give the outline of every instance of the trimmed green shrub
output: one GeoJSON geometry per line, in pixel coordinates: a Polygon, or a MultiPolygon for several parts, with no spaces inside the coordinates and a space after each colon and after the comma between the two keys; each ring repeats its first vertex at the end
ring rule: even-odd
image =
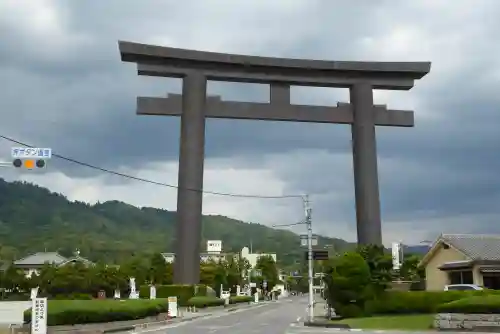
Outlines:
{"type": "Polygon", "coordinates": [[[90,300],[94,299],[92,295],[88,294],[76,293],[75,294],[65,295],[58,295],[51,299],[58,300],[90,300]]]}
{"type": "MultiPolygon", "coordinates": [[[[176,296],[178,300],[178,305],[182,306],[186,306],[189,299],[195,296],[195,285],[156,285],[156,298],[166,298],[176,296]]],[[[149,299],[150,295],[150,286],[149,285],[145,286],[141,286],[139,290],[140,296],[142,298],[149,299]]],[[[203,291],[203,289],[200,289],[200,286],[198,286],[198,296],[200,296],[200,290],[203,291]]],[[[204,290],[206,294],[206,286],[204,290]]]]}
{"type": "Polygon", "coordinates": [[[197,296],[189,299],[187,303],[187,306],[194,306],[197,308],[203,308],[215,306],[220,306],[224,305],[224,300],[217,297],[205,296],[197,296]]]}
{"type": "Polygon", "coordinates": [[[200,285],[196,285],[197,289],[196,297],[197,296],[207,296],[207,286],[202,284],[198,284],[200,285]]]}
{"type": "Polygon", "coordinates": [[[461,299],[440,305],[437,307],[436,311],[440,313],[452,313],[487,314],[500,314],[500,295],[490,295],[488,296],[475,296],[461,299]]]}
{"type": "MultiPolygon", "coordinates": [[[[225,305],[225,300],[217,297],[207,296],[196,296],[189,299],[186,306],[194,306],[198,308],[203,308],[215,306],[220,306],[225,305]]],[[[254,299],[248,296],[231,296],[229,300],[229,304],[249,303],[254,299]]]]}
{"type": "Polygon", "coordinates": [[[230,299],[230,304],[247,303],[249,303],[253,301],[254,299],[253,297],[247,296],[231,296],[230,299]]]}
{"type": "Polygon", "coordinates": [[[355,304],[348,304],[346,305],[339,305],[338,307],[338,311],[336,308],[336,313],[342,315],[342,317],[347,318],[353,318],[360,317],[364,316],[364,312],[362,308],[355,304]]]}
{"type": "Polygon", "coordinates": [[[412,314],[435,313],[438,306],[442,304],[473,296],[483,296],[500,293],[493,290],[483,290],[481,291],[409,291],[405,292],[399,291],[388,291],[376,299],[367,301],[364,308],[365,313],[374,315],[395,314],[412,314]]]}
{"type": "Polygon", "coordinates": [[[345,317],[349,315],[343,313],[344,308],[349,313],[355,306],[359,309],[363,309],[366,300],[370,300],[375,295],[374,288],[370,274],[370,267],[362,256],[355,252],[346,252],[344,255],[336,257],[330,260],[326,271],[328,274],[323,278],[327,286],[325,295],[329,304],[333,306],[339,315],[345,317]]]}
{"type": "MultiPolygon", "coordinates": [[[[145,300],[96,300],[49,300],[47,308],[47,325],[51,326],[60,325],[68,325],[107,322],[139,319],[160,314],[161,313],[167,312],[167,302],[165,299],[145,300]]],[[[24,318],[25,322],[31,322],[31,309],[24,312],[24,318]]]]}

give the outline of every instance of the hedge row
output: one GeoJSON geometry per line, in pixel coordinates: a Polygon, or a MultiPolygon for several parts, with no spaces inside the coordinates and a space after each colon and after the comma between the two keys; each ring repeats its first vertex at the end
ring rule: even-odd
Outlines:
{"type": "Polygon", "coordinates": [[[481,314],[500,314],[500,295],[496,295],[482,296],[476,296],[465,298],[447,303],[438,306],[436,310],[439,313],[458,313],[481,314]]]}
{"type": "MultiPolygon", "coordinates": [[[[47,308],[47,325],[51,326],[60,325],[72,325],[77,324],[106,322],[141,319],[150,316],[154,316],[167,311],[167,300],[163,299],[148,300],[144,299],[134,300],[96,300],[49,300],[47,308]]],[[[27,310],[24,314],[24,318],[25,322],[31,322],[31,310],[27,310]]]]}
{"type": "MultiPolygon", "coordinates": [[[[216,297],[204,296],[198,296],[190,298],[188,302],[188,306],[194,306],[198,308],[203,308],[215,306],[221,306],[225,304],[224,300],[216,297]]],[[[247,296],[231,296],[229,302],[230,304],[245,303],[250,303],[254,298],[247,296]]]]}
{"type": "MultiPolygon", "coordinates": [[[[166,298],[175,296],[177,297],[179,306],[186,306],[189,299],[195,296],[206,296],[207,292],[207,287],[204,285],[160,285],[156,287],[156,298],[166,298]]],[[[140,298],[149,299],[150,297],[150,286],[141,286],[139,289],[139,294],[140,298]]]]}
{"type": "Polygon", "coordinates": [[[493,297],[500,297],[500,291],[490,290],[483,290],[479,291],[411,291],[407,292],[389,291],[384,294],[379,298],[375,300],[366,301],[363,313],[367,315],[406,314],[425,314],[435,313],[441,305],[467,298],[476,296],[480,299],[490,295],[493,297]]]}
{"type": "MultiPolygon", "coordinates": [[[[206,295],[206,286],[202,285],[195,286],[189,285],[162,285],[156,287],[156,295],[157,299],[151,300],[149,298],[150,286],[141,286],[139,292],[142,299],[136,300],[114,300],[110,299],[102,300],[88,300],[92,297],[88,295],[61,296],[53,300],[48,300],[48,325],[63,325],[131,320],[154,316],[167,311],[167,297],[177,296],[178,300],[178,306],[184,306],[188,305],[188,301],[196,295],[201,296],[206,295]]],[[[26,323],[31,320],[31,311],[27,310],[24,315],[26,323]]]]}
{"type": "MultiPolygon", "coordinates": [[[[157,299],[151,300],[147,299],[129,300],[102,300],[97,299],[93,300],[49,300],[47,311],[47,323],[49,326],[107,322],[139,319],[167,312],[167,308],[168,304],[167,299],[157,299]]],[[[190,298],[186,304],[192,306],[199,308],[214,306],[224,305],[224,301],[216,297],[199,296],[190,298]]],[[[230,304],[242,303],[252,301],[252,297],[242,296],[234,296],[230,298],[230,304]]],[[[31,322],[31,310],[27,310],[24,315],[25,322],[31,322]]]]}

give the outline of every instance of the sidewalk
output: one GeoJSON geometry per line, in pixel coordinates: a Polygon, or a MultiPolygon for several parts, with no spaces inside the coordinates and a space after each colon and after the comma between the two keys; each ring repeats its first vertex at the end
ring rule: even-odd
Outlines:
{"type": "Polygon", "coordinates": [[[183,321],[187,321],[202,317],[207,315],[199,315],[196,313],[189,313],[180,318],[176,318],[168,319],[166,312],[155,317],[150,317],[136,320],[118,321],[105,323],[83,324],[72,325],[52,326],[48,326],[48,333],[62,333],[60,334],[69,333],[107,333],[134,330],[138,326],[150,323],[173,323],[183,321]]]}

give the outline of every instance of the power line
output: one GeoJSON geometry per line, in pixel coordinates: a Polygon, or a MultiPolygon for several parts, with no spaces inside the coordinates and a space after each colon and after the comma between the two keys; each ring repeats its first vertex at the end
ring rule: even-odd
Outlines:
{"type": "MultiPolygon", "coordinates": [[[[156,181],[138,177],[115,171],[97,166],[58,154],[52,152],[52,156],[69,162],[83,166],[106,173],[138,181],[152,184],[165,187],[177,189],[179,188],[179,186],[156,181]]],[[[291,195],[271,196],[257,195],[239,194],[219,192],[203,190],[199,189],[185,188],[187,190],[199,192],[213,195],[231,197],[248,198],[271,199],[298,198],[302,198],[302,195],[291,195]]],[[[4,135],[0,135],[0,138],[11,142],[20,145],[31,148],[36,147],[4,135]]]]}
{"type": "Polygon", "coordinates": [[[276,224],[272,225],[273,228],[278,227],[288,227],[292,226],[303,225],[307,224],[307,222],[303,221],[300,222],[287,224],[276,224]]]}

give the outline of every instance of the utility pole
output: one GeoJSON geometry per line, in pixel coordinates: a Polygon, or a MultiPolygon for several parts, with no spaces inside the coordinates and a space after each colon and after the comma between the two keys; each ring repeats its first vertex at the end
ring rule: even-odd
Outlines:
{"type": "MultiPolygon", "coordinates": [[[[309,299],[308,306],[308,317],[309,322],[312,322],[314,317],[314,305],[313,276],[313,244],[312,221],[311,216],[312,212],[308,195],[301,196],[303,204],[305,213],[305,221],[297,222],[299,223],[289,224],[274,225],[271,227],[276,227],[293,226],[306,224],[307,228],[307,243],[308,276],[309,299]]],[[[301,234],[301,246],[306,246],[303,242],[306,238],[302,238],[301,234]]]]}
{"type": "Polygon", "coordinates": [[[313,279],[313,257],[312,240],[313,236],[312,231],[312,221],[311,216],[312,210],[310,206],[309,198],[308,194],[303,197],[304,202],[305,214],[307,230],[308,256],[308,271],[309,293],[309,299],[308,312],[309,322],[312,322],[314,317],[314,302],[313,279]]]}

